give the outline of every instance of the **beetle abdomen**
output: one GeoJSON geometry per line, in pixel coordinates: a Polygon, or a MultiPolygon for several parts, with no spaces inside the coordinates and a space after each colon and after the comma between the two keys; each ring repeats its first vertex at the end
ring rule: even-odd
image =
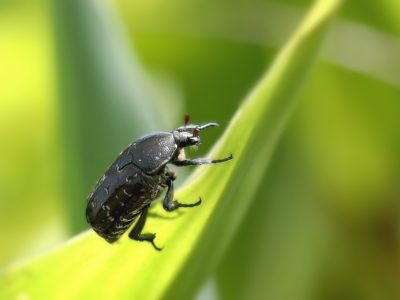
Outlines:
{"type": "MultiPolygon", "coordinates": [[[[119,239],[119,238],[129,227],[139,213],[142,208],[136,196],[129,200],[129,202],[120,202],[120,205],[113,208],[111,206],[105,205],[105,213],[100,213],[97,217],[97,222],[92,224],[93,229],[101,236],[109,242],[111,243],[119,239]],[[136,206],[138,208],[133,208],[136,206]]],[[[109,202],[113,202],[112,200],[109,202]]]]}
{"type": "Polygon", "coordinates": [[[109,169],[98,183],[93,193],[90,195],[86,212],[87,220],[95,231],[109,242],[114,242],[128,229],[130,225],[145,206],[158,197],[162,190],[163,175],[149,176],[143,173],[139,168],[132,164],[127,164],[120,170],[115,162],[109,169]]]}

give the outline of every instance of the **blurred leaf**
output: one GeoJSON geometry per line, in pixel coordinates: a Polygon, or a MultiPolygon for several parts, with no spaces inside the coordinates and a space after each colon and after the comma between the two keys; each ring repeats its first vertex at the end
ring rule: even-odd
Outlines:
{"type": "Polygon", "coordinates": [[[218,269],[218,285],[221,298],[231,300],[248,298],[285,299],[399,299],[400,291],[397,278],[400,218],[398,201],[400,170],[400,126],[398,119],[400,112],[400,89],[363,75],[331,64],[320,62],[312,73],[301,96],[300,104],[286,131],[273,159],[273,164],[263,182],[251,207],[218,269]]]}
{"type": "MultiPolygon", "coordinates": [[[[107,1],[94,0],[84,1],[74,0],[68,1],[54,0],[54,19],[56,30],[56,42],[59,66],[60,98],[59,108],[60,126],[60,148],[64,165],[63,185],[66,196],[65,202],[71,231],[75,233],[87,227],[83,213],[87,195],[108,164],[132,139],[150,131],[166,127],[168,120],[161,118],[162,113],[168,116],[167,112],[159,110],[149,80],[129,48],[122,29],[117,22],[112,9],[107,1]]],[[[163,95],[163,101],[169,101],[168,95],[163,95]]]]}
{"type": "Polygon", "coordinates": [[[299,110],[297,125],[297,129],[302,131],[304,147],[304,152],[312,168],[312,182],[324,189],[329,190],[327,194],[331,194],[330,204],[343,213],[348,214],[355,220],[362,219],[383,204],[385,198],[384,194],[391,191],[398,181],[400,163],[398,159],[400,131],[398,120],[398,116],[400,112],[400,104],[398,100],[400,95],[400,88],[351,71],[327,64],[321,63],[311,78],[310,84],[306,86],[305,92],[302,98],[306,100],[299,110]],[[335,93],[326,93],[333,90],[335,93]]]}
{"type": "Polygon", "coordinates": [[[395,36],[400,36],[400,2],[396,0],[384,0],[379,2],[372,0],[368,0],[366,1],[346,1],[346,3],[343,7],[342,15],[349,19],[355,20],[391,34],[395,36]]]}
{"type": "Polygon", "coordinates": [[[304,169],[305,159],[298,150],[298,144],[292,135],[285,134],[284,138],[277,148],[267,175],[263,177],[261,186],[258,190],[254,200],[220,265],[217,270],[218,293],[221,299],[237,300],[242,299],[250,299],[311,300],[313,289],[316,285],[323,258],[327,237],[326,221],[321,215],[320,209],[314,202],[315,192],[304,169]]]}
{"type": "MultiPolygon", "coordinates": [[[[217,87],[229,84],[235,88],[228,95],[232,107],[236,104],[235,100],[241,96],[240,89],[246,82],[247,76],[254,76],[251,71],[258,71],[252,63],[248,64],[244,61],[246,55],[236,57],[237,70],[223,73],[217,68],[223,66],[223,62],[236,52],[236,48],[243,47],[256,63],[259,48],[276,49],[281,47],[295,27],[298,21],[305,12],[304,4],[310,2],[301,0],[267,1],[231,1],[227,6],[224,0],[212,1],[184,1],[174,0],[175,6],[168,2],[155,0],[157,4],[149,6],[142,0],[120,1],[121,13],[129,29],[136,38],[138,49],[146,64],[160,68],[165,68],[177,74],[190,94],[189,106],[196,108],[196,112],[200,111],[197,99],[204,94],[211,103],[218,102],[225,104],[227,108],[226,102],[207,94],[206,90],[217,90],[223,96],[227,89],[217,87]],[[220,50],[227,54],[218,59],[222,62],[213,65],[213,55],[217,55],[220,50]],[[201,78],[201,72],[207,68],[211,71],[201,78]],[[203,79],[196,87],[193,77],[203,79]],[[202,51],[203,45],[207,45],[210,52],[202,51]],[[156,50],[160,47],[166,48],[166,53],[156,50]],[[232,43],[228,49],[224,48],[224,43],[232,43]],[[237,83],[242,77],[244,82],[237,83]]],[[[385,28],[376,24],[381,20],[385,22],[391,18],[382,11],[388,11],[395,23],[400,19],[395,17],[400,10],[396,9],[395,0],[385,0],[379,3],[370,0],[362,2],[363,10],[358,1],[346,1],[344,6],[348,19],[339,18],[333,25],[329,33],[321,55],[322,59],[376,78],[395,85],[400,85],[399,73],[400,65],[400,44],[395,35],[386,34],[385,28]],[[358,19],[359,14],[366,16],[358,19]]]]}
{"type": "MultiPolygon", "coordinates": [[[[243,215],[251,203],[277,141],[296,102],[294,97],[314,60],[319,45],[327,24],[340,2],[322,0],[317,2],[298,30],[278,56],[271,68],[245,100],[225,133],[211,153],[211,157],[222,157],[230,150],[234,153],[235,159],[225,164],[198,168],[186,185],[177,193],[178,198],[188,202],[195,201],[200,193],[205,201],[201,207],[175,214],[180,216],[171,221],[150,219],[145,230],[158,232],[157,243],[166,246],[161,253],[155,252],[151,245],[129,241],[126,235],[117,245],[110,246],[92,232],[86,233],[72,240],[64,246],[46,256],[21,266],[8,270],[2,277],[0,282],[5,288],[1,290],[3,298],[20,297],[71,299],[78,298],[161,299],[189,299],[217,263],[239,225],[243,215]],[[212,253],[206,257],[205,253],[212,253]]],[[[161,214],[161,207],[157,206],[156,211],[161,214]]]]}
{"type": "Polygon", "coordinates": [[[45,248],[65,239],[61,204],[53,199],[58,199],[60,192],[58,184],[60,167],[58,159],[56,143],[56,126],[54,97],[55,93],[53,42],[49,14],[40,1],[33,6],[17,0],[0,7],[0,145],[0,242],[2,246],[0,252],[0,265],[22,256],[40,252],[45,248]]]}
{"type": "Polygon", "coordinates": [[[330,295],[331,299],[340,298],[349,293],[349,299],[399,299],[400,293],[398,278],[400,212],[399,208],[400,148],[400,126],[398,119],[400,112],[400,88],[351,71],[327,64],[320,64],[306,88],[303,97],[304,101],[297,115],[297,123],[292,125],[304,137],[298,145],[308,163],[308,176],[314,190],[318,190],[318,198],[314,199],[323,208],[324,216],[329,222],[330,227],[328,252],[324,253],[325,263],[317,281],[319,289],[316,299],[326,298],[330,295]],[[330,94],[325,91],[335,91],[330,94]]]}

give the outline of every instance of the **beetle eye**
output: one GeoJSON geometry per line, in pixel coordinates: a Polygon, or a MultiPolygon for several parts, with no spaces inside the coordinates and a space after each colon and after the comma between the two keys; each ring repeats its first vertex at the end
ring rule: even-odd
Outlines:
{"type": "Polygon", "coordinates": [[[193,137],[198,137],[199,135],[199,130],[197,129],[193,129],[192,133],[193,137]]]}

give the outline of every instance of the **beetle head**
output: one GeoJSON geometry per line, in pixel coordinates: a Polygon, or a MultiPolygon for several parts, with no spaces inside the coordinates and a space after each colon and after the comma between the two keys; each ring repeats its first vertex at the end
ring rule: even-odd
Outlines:
{"type": "Polygon", "coordinates": [[[207,123],[203,125],[186,124],[174,130],[173,134],[176,142],[179,148],[180,147],[181,148],[189,146],[196,146],[200,145],[201,142],[199,134],[201,130],[211,127],[218,126],[218,124],[216,123],[207,123]]]}

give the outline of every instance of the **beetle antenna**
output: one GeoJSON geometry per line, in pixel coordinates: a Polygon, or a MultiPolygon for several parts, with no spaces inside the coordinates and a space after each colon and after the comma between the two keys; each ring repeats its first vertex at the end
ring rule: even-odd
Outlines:
{"type": "Polygon", "coordinates": [[[197,127],[197,128],[199,131],[205,129],[209,127],[215,127],[219,126],[219,124],[214,122],[209,122],[211,123],[207,123],[203,125],[197,127]]]}
{"type": "Polygon", "coordinates": [[[184,122],[185,128],[187,126],[190,120],[190,117],[187,113],[184,118],[184,122]]]}

